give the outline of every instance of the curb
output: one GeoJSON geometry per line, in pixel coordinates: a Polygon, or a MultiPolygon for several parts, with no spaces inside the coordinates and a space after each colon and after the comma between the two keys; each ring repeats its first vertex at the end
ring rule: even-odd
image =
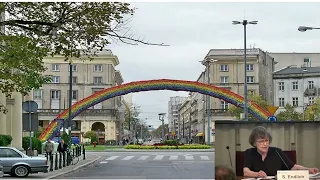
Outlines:
{"type": "Polygon", "coordinates": [[[130,149],[132,150],[107,150],[91,151],[87,150],[86,152],[91,152],[89,153],[96,152],[215,152],[215,150],[214,149],[206,150],[172,150],[168,149],[158,150],[154,149],[150,150],[134,150],[130,149]]]}
{"type": "Polygon", "coordinates": [[[86,163],[76,167],[70,170],[63,172],[62,172],[58,174],[53,175],[46,178],[43,179],[52,179],[59,176],[69,173],[73,171],[75,171],[79,169],[90,165],[94,163],[100,159],[102,157],[100,156],[96,156],[98,157],[86,163]]]}

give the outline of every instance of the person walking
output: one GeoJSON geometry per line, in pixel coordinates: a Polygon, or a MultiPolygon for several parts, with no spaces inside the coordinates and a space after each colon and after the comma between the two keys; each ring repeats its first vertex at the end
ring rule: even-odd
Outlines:
{"type": "Polygon", "coordinates": [[[64,141],[62,138],[58,146],[57,151],[59,152],[60,160],[59,159],[60,163],[62,160],[63,164],[63,167],[65,167],[66,154],[65,152],[67,151],[68,147],[68,145],[64,143],[64,141]]]}
{"type": "Polygon", "coordinates": [[[49,138],[44,147],[44,150],[46,153],[47,160],[50,156],[50,160],[53,154],[51,153],[53,153],[54,145],[50,140],[49,138]]]}

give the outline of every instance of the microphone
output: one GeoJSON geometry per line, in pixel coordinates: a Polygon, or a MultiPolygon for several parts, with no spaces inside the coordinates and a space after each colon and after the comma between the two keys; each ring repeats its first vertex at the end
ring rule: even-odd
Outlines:
{"type": "Polygon", "coordinates": [[[276,148],[275,150],[280,158],[287,168],[289,170],[290,170],[288,166],[281,156],[277,150],[276,148]]]}
{"type": "Polygon", "coordinates": [[[233,167],[232,164],[231,155],[229,146],[226,146],[227,151],[228,149],[230,163],[231,165],[231,167],[233,167]]]}

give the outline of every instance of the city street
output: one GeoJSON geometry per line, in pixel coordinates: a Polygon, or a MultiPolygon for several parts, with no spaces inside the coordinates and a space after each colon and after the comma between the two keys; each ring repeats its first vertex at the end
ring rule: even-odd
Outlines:
{"type": "Polygon", "coordinates": [[[97,152],[96,154],[102,157],[99,161],[92,165],[62,176],[56,177],[56,179],[78,179],[82,178],[87,179],[156,179],[214,179],[214,152],[97,152]]]}

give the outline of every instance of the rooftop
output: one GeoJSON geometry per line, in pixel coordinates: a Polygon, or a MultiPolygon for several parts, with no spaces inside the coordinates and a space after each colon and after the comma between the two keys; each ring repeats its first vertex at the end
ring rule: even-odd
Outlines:
{"type": "Polygon", "coordinates": [[[295,67],[290,67],[289,65],[289,67],[282,69],[273,73],[275,75],[280,75],[295,74],[312,73],[320,73],[320,67],[303,67],[299,68],[295,67]]]}

